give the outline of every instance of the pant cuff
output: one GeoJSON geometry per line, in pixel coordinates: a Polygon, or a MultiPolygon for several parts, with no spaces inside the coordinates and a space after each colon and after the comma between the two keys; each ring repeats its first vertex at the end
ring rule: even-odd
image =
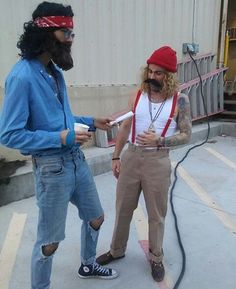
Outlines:
{"type": "Polygon", "coordinates": [[[116,258],[121,257],[125,255],[125,249],[127,248],[122,248],[116,249],[110,248],[110,252],[113,257],[116,258]]]}
{"type": "Polygon", "coordinates": [[[157,263],[161,262],[163,259],[163,253],[161,252],[158,256],[153,254],[152,252],[149,252],[149,260],[152,261],[156,262],[157,263]]]}

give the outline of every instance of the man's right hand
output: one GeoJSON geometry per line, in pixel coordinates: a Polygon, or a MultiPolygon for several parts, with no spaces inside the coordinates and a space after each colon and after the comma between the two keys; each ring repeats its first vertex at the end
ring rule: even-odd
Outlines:
{"type": "Polygon", "coordinates": [[[120,172],[121,163],[120,160],[113,160],[112,163],[112,168],[113,174],[116,178],[117,179],[118,179],[120,172]]]}
{"type": "MultiPolygon", "coordinates": [[[[75,135],[75,143],[80,143],[81,145],[90,140],[92,135],[92,133],[90,132],[76,132],[75,135]]],[[[70,130],[63,130],[61,133],[61,143],[64,145],[66,145],[66,137],[69,131],[70,130]]]]}

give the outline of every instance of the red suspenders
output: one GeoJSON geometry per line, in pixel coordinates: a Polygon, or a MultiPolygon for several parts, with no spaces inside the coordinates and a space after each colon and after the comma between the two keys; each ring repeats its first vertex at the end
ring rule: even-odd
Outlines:
{"type": "MultiPolygon", "coordinates": [[[[175,110],[177,101],[178,93],[176,93],[173,98],[172,106],[170,114],[166,124],[162,132],[161,137],[165,137],[165,135],[173,118],[173,117],[175,110]]],[[[135,126],[136,128],[135,114],[136,108],[141,95],[141,91],[139,90],[138,90],[134,105],[133,112],[134,114],[132,122],[132,129],[131,140],[133,144],[135,141],[135,126]]]]}
{"type": "Polygon", "coordinates": [[[132,134],[131,139],[133,144],[135,141],[135,136],[136,120],[135,115],[136,107],[140,98],[141,94],[141,92],[142,91],[138,90],[134,105],[133,112],[134,113],[132,121],[132,134]]]}
{"type": "Polygon", "coordinates": [[[165,126],[161,135],[161,137],[165,137],[166,133],[173,118],[176,106],[177,101],[178,93],[176,93],[173,98],[172,106],[171,110],[170,115],[165,126]]]}

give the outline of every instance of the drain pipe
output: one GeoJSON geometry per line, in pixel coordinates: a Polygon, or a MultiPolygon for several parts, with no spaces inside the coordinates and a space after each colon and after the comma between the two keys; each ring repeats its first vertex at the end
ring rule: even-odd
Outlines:
{"type": "Polygon", "coordinates": [[[229,33],[227,29],[226,33],[225,38],[224,55],[224,67],[227,67],[228,63],[228,59],[229,47],[229,33]]]}
{"type": "Polygon", "coordinates": [[[228,50],[226,53],[226,49],[225,45],[226,43],[225,38],[227,34],[226,31],[227,20],[228,8],[228,0],[222,0],[223,2],[222,9],[221,26],[220,41],[219,56],[219,60],[218,67],[220,68],[224,67],[225,61],[225,54],[228,54],[228,50]]]}

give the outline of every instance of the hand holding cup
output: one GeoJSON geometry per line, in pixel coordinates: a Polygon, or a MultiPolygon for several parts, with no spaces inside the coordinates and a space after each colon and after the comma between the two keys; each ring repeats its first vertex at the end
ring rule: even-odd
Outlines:
{"type": "Polygon", "coordinates": [[[81,123],[74,123],[74,130],[77,134],[78,133],[88,132],[89,128],[90,127],[86,125],[81,123]]]}
{"type": "Polygon", "coordinates": [[[90,127],[86,125],[81,123],[74,123],[75,138],[75,142],[78,143],[82,144],[90,140],[92,135],[91,132],[88,132],[89,128],[90,127]]]}

